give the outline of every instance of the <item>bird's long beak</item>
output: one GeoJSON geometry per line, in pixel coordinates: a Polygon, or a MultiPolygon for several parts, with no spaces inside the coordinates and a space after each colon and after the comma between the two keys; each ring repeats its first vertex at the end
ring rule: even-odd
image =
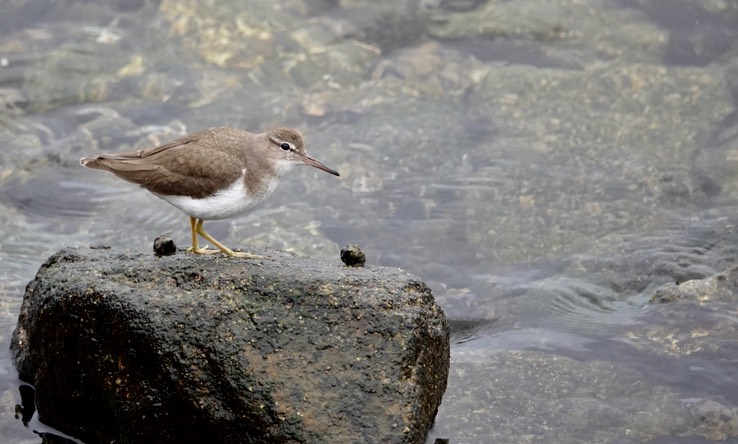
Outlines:
{"type": "Polygon", "coordinates": [[[303,158],[303,162],[308,165],[315,167],[326,172],[340,177],[340,174],[320,161],[308,155],[303,158]]]}

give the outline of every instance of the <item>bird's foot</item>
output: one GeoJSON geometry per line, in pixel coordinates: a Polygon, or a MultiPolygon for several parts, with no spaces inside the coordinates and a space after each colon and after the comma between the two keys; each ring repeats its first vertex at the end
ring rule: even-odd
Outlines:
{"type": "Polygon", "coordinates": [[[224,253],[232,257],[250,259],[273,260],[272,257],[259,255],[252,253],[236,251],[230,251],[230,253],[224,251],[224,253]]]}
{"type": "Polygon", "coordinates": [[[191,252],[195,254],[204,254],[209,255],[222,253],[228,256],[233,257],[247,259],[273,260],[271,257],[267,256],[258,255],[253,253],[237,251],[234,251],[226,247],[222,250],[218,249],[212,249],[205,247],[201,248],[199,247],[197,248],[189,247],[186,252],[191,252]]]}
{"type": "Polygon", "coordinates": [[[221,251],[216,249],[210,249],[206,247],[202,248],[196,247],[198,248],[190,247],[187,250],[187,252],[191,252],[195,254],[214,254],[221,253],[221,251]]]}

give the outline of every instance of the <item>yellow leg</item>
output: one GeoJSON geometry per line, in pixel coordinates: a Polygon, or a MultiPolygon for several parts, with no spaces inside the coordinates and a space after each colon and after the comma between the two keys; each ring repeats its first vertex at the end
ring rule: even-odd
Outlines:
{"type": "Polygon", "coordinates": [[[235,252],[216,240],[203,229],[204,220],[199,220],[191,216],[190,219],[192,234],[192,247],[187,251],[191,251],[197,254],[210,254],[217,253],[219,250],[212,250],[205,248],[199,248],[197,238],[198,234],[215,246],[222,252],[227,255],[233,257],[252,259],[267,259],[267,257],[245,252],[235,252]]]}
{"type": "Polygon", "coordinates": [[[197,228],[199,223],[200,227],[203,223],[190,215],[191,232],[192,238],[192,246],[186,250],[189,252],[192,252],[196,254],[214,254],[219,252],[219,250],[211,250],[206,247],[200,249],[197,236],[197,228]]]}

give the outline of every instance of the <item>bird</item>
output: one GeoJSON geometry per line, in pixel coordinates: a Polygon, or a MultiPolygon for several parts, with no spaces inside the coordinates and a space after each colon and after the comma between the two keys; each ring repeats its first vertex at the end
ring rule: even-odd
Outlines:
{"type": "Polygon", "coordinates": [[[297,130],[289,128],[274,128],[258,134],[235,128],[215,127],[195,132],[159,146],[141,150],[88,156],[80,159],[80,164],[86,168],[107,171],[124,180],[138,185],[177,208],[189,216],[193,245],[187,250],[197,254],[211,254],[221,252],[231,257],[260,259],[264,257],[251,253],[232,250],[213,238],[203,227],[204,221],[230,218],[247,212],[270,196],[278,186],[282,176],[297,165],[309,165],[338,177],[339,173],[307,153],[303,139],[297,130]],[[218,249],[201,248],[198,242],[198,234],[218,249]]]}

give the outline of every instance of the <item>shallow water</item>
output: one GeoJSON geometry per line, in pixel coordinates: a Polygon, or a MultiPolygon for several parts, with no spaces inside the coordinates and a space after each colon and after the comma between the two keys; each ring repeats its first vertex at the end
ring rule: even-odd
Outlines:
{"type": "Polygon", "coordinates": [[[166,232],[181,246],[189,244],[188,218],[155,197],[110,175],[80,168],[77,158],[92,153],[145,148],[207,126],[224,125],[256,130],[285,125],[301,129],[313,155],[341,172],[340,180],[307,167],[291,173],[268,202],[241,218],[208,222],[208,232],[228,245],[281,248],[338,264],[338,248],[347,243],[360,243],[370,263],[403,267],[427,281],[453,324],[452,365],[448,389],[429,439],[448,438],[453,442],[696,442],[738,437],[735,300],[653,305],[648,301],[658,287],[709,276],[734,266],[738,252],[738,112],[738,6],[731,2],[605,0],[516,2],[423,0],[399,2],[292,0],[215,3],[118,1],[53,3],[29,0],[2,5],[0,58],[0,336],[0,436],[11,442],[40,442],[38,421],[25,427],[13,411],[21,399],[7,348],[25,286],[48,255],[65,246],[109,245],[117,249],[149,250],[155,237],[166,232]]]}

